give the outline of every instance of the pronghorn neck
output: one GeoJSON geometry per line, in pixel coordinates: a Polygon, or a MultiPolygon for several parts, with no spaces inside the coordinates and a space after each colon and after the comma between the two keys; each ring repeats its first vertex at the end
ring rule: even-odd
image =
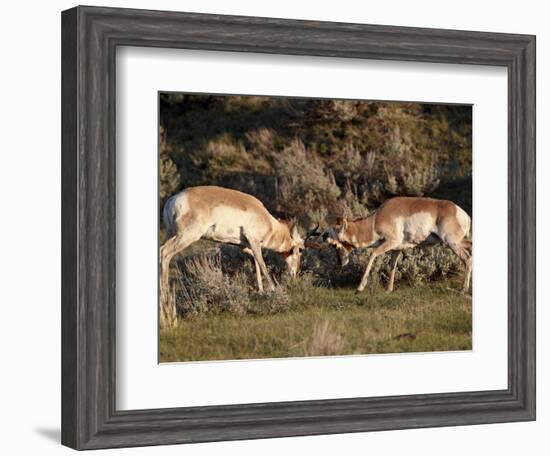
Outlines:
{"type": "Polygon", "coordinates": [[[272,224],[272,228],[270,234],[266,237],[262,243],[263,247],[273,250],[280,253],[288,252],[293,248],[292,238],[288,224],[283,221],[280,221],[274,218],[273,217],[272,224]]]}
{"type": "Polygon", "coordinates": [[[375,213],[369,216],[355,221],[348,221],[345,230],[341,233],[340,240],[347,244],[351,245],[356,248],[369,246],[378,240],[378,237],[375,230],[375,213]]]}

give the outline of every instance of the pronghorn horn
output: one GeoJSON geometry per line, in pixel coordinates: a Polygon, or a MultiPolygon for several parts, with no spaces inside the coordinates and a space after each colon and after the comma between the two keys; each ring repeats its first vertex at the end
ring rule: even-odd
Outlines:
{"type": "Polygon", "coordinates": [[[321,234],[318,230],[319,228],[319,223],[317,223],[315,227],[313,229],[309,230],[306,237],[315,236],[313,235],[317,236],[321,234]]]}
{"type": "Polygon", "coordinates": [[[306,239],[304,243],[305,247],[317,249],[323,249],[327,247],[328,245],[324,242],[318,242],[316,239],[318,239],[323,233],[319,231],[319,223],[317,223],[317,224],[313,229],[309,231],[306,237],[306,239]],[[315,238],[315,240],[310,239],[315,238]]]}

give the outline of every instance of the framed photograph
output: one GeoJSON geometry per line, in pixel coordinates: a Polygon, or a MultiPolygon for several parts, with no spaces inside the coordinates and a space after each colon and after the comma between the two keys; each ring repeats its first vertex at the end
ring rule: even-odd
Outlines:
{"type": "Polygon", "coordinates": [[[472,302],[469,286],[472,264],[472,105],[308,98],[159,92],[159,114],[160,261],[160,362],[168,362],[472,350],[472,302]],[[396,281],[407,285],[392,294],[396,281]]]}
{"type": "Polygon", "coordinates": [[[78,7],[62,12],[62,443],[76,450],[535,420],[535,36],[91,7],[78,7]]]}

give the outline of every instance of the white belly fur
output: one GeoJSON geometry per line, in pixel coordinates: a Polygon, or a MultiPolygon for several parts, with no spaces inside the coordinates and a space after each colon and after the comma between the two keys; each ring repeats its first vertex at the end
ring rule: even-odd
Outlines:
{"type": "Polygon", "coordinates": [[[421,243],[433,233],[435,229],[435,222],[431,214],[424,212],[420,212],[407,217],[402,218],[401,222],[403,229],[403,243],[413,245],[421,243]]]}
{"type": "MultiPolygon", "coordinates": [[[[209,224],[206,232],[202,237],[220,242],[238,244],[243,243],[245,231],[253,227],[257,228],[258,222],[254,214],[249,212],[230,207],[220,207],[212,210],[210,215],[209,224]]],[[[265,230],[255,230],[253,231],[261,236],[265,230]]]]}

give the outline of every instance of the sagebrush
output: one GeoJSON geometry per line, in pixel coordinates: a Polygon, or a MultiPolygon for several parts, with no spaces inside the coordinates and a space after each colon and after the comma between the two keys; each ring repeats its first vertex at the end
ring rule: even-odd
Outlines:
{"type": "MultiPolygon", "coordinates": [[[[333,248],[321,250],[309,249],[303,254],[302,270],[297,278],[291,278],[286,272],[284,262],[275,254],[266,252],[266,261],[277,284],[275,290],[262,293],[257,291],[253,266],[250,258],[237,247],[224,246],[211,248],[188,256],[180,257],[172,271],[173,287],[170,304],[163,309],[167,321],[172,320],[174,310],[180,317],[187,318],[199,315],[227,313],[242,316],[248,314],[273,314],[318,304],[316,288],[323,287],[329,292],[336,287],[354,287],[362,276],[369,254],[368,249],[358,250],[353,253],[349,264],[343,268],[337,265],[336,254],[333,248]]],[[[459,259],[446,246],[433,246],[405,251],[398,267],[395,279],[397,288],[402,284],[413,286],[455,277],[461,273],[463,267],[459,259]]],[[[387,254],[379,257],[373,264],[371,285],[375,287],[387,282],[391,268],[390,261],[391,256],[387,254]]]]}

